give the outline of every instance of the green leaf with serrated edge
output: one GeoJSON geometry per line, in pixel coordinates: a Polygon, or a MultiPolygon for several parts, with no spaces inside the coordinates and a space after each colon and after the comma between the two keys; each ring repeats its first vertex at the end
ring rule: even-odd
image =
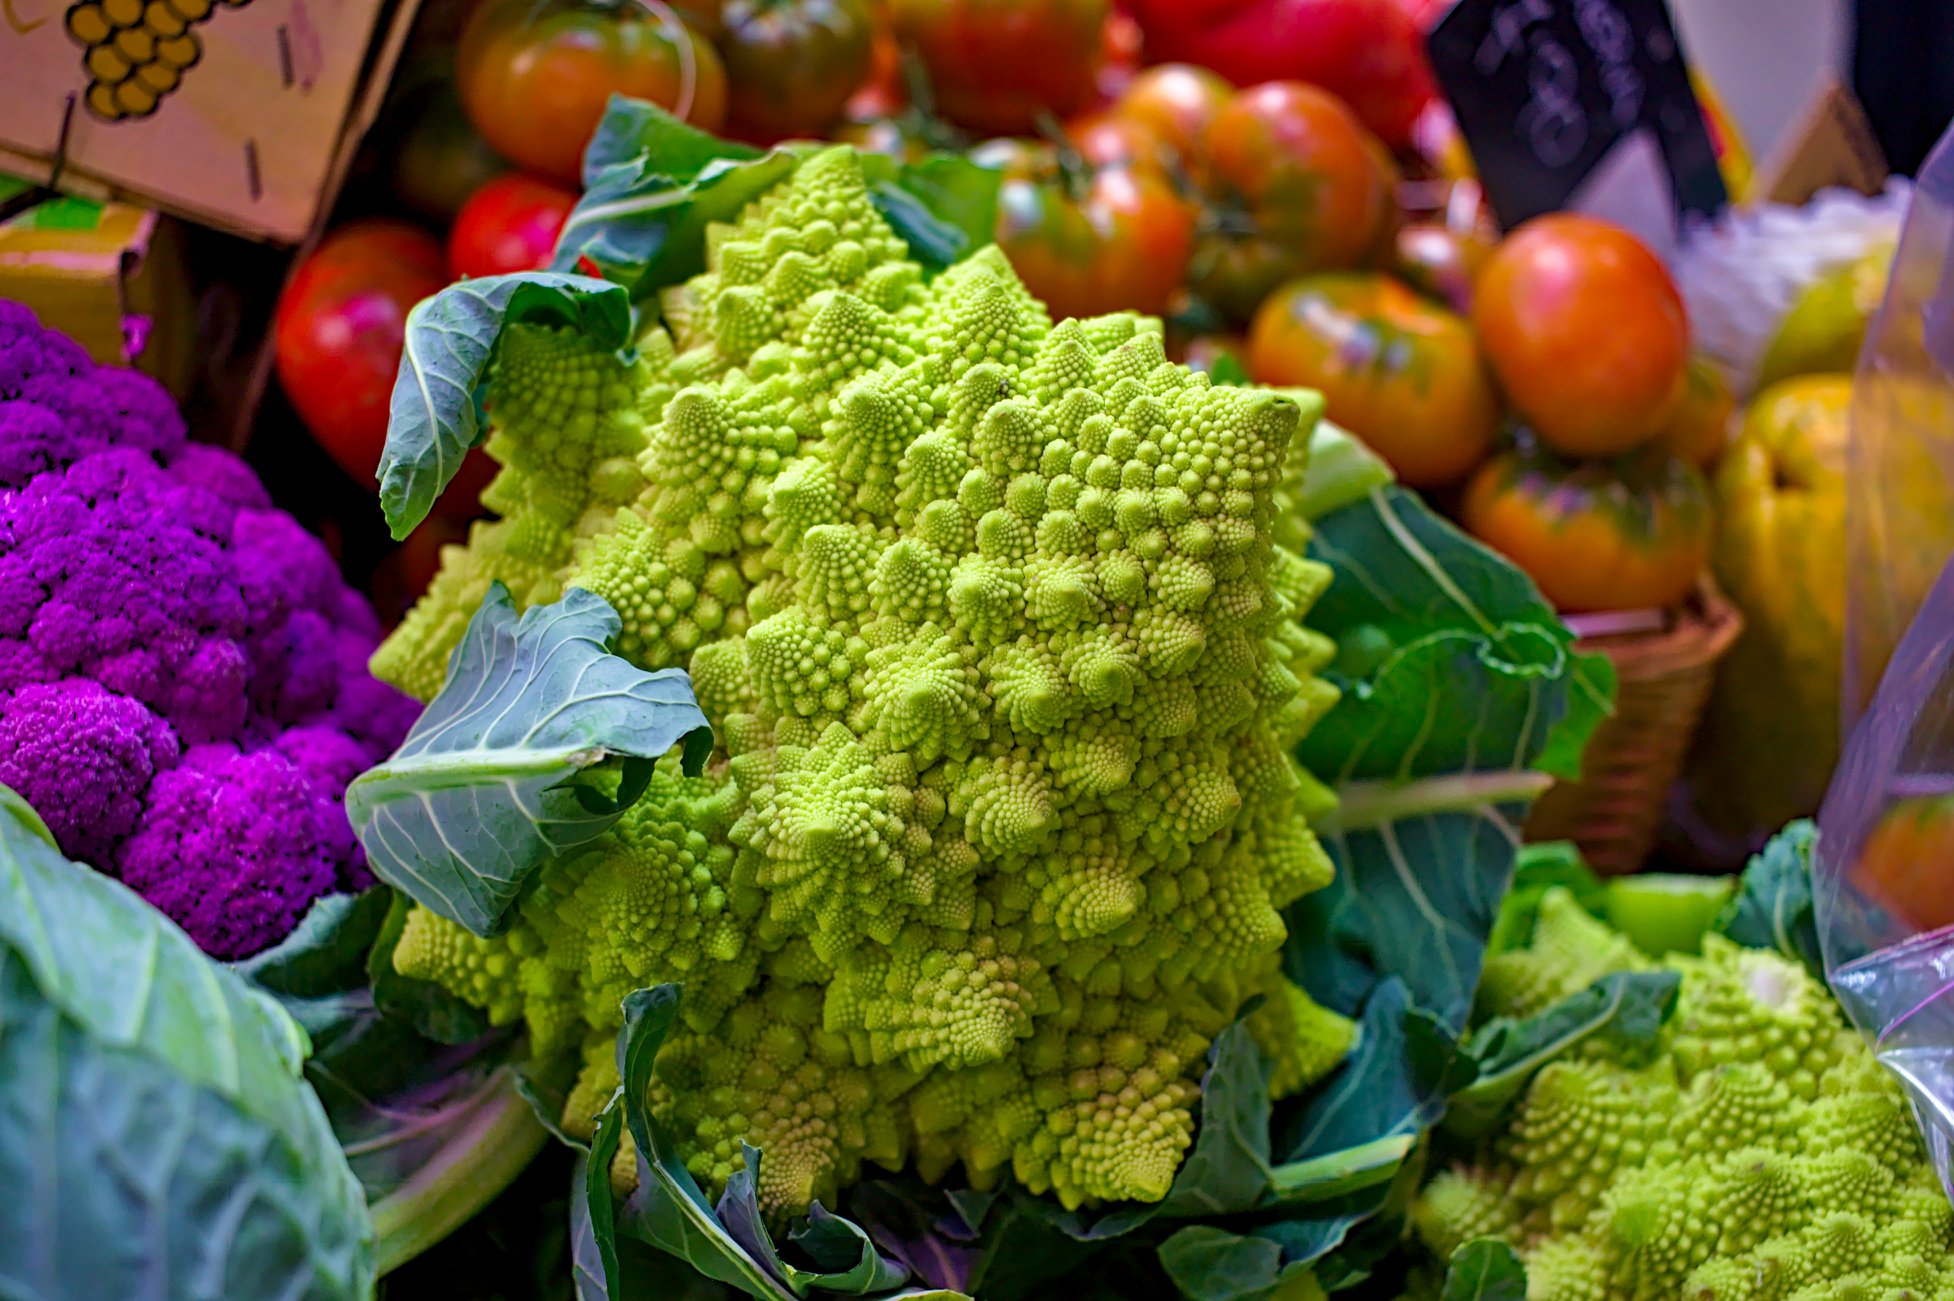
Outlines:
{"type": "Polygon", "coordinates": [[[629,764],[650,764],[683,740],[685,770],[695,773],[711,746],[711,734],[683,670],[643,671],[605,649],[620,627],[618,616],[601,597],[574,587],[560,601],[516,614],[506,588],[494,583],[451,659],[447,681],[388,760],[356,778],[346,789],[345,807],[375,874],[431,910],[485,937],[506,930],[514,901],[542,864],[604,833],[643,788],[629,764]],[[627,761],[617,800],[585,782],[588,771],[616,756],[627,761]]]}
{"type": "Polygon", "coordinates": [[[1415,1004],[1433,1011],[1455,1036],[1463,1032],[1494,917],[1508,886],[1527,806],[1551,781],[1539,767],[1557,729],[1577,716],[1589,730],[1610,705],[1607,684],[1594,681],[1570,652],[1572,636],[1513,566],[1440,520],[1412,494],[1385,487],[1316,520],[1310,554],[1334,567],[1334,578],[1309,615],[1309,625],[1344,646],[1364,642],[1361,673],[1339,656],[1324,673],[1343,695],[1298,748],[1305,767],[1338,790],[1339,805],[1317,828],[1339,869],[1335,882],[1292,906],[1285,967],[1318,1000],[1347,1013],[1361,1005],[1380,971],[1402,977],[1415,1004]]]}
{"type": "Polygon", "coordinates": [[[541,272],[522,272],[460,281],[421,301],[408,313],[400,367],[390,401],[387,435],[378,470],[380,503],[394,539],[403,539],[422,521],[484,432],[477,396],[504,325],[517,322],[545,321],[577,328],[602,348],[620,349],[630,338],[630,299],[620,286],[586,276],[541,272]]]}
{"type": "Polygon", "coordinates": [[[180,929],[124,885],[64,858],[17,794],[0,786],[0,1078],[14,1083],[0,1112],[0,1185],[14,1195],[0,1222],[0,1292],[27,1297],[110,1297],[149,1301],[184,1295],[195,1280],[215,1281],[224,1295],[362,1299],[374,1285],[373,1233],[359,1188],[301,1071],[306,1036],[274,1001],[201,951],[180,929]]]}
{"type": "Polygon", "coordinates": [[[1493,1238],[1479,1238],[1461,1245],[1451,1256],[1440,1301],[1527,1301],[1527,1280],[1525,1271],[1517,1255],[1507,1243],[1493,1238]]]}
{"type": "Polygon", "coordinates": [[[1715,931],[1746,947],[1772,949],[1803,964],[1816,977],[1824,979],[1823,959],[1817,932],[1811,872],[1817,829],[1811,820],[1801,820],[1788,825],[1751,859],[1739,880],[1737,891],[1715,923],[1715,931]]]}
{"type": "Polygon", "coordinates": [[[373,887],[357,894],[323,895],[309,907],[296,928],[274,947],[233,964],[233,969],[275,997],[300,999],[329,995],[363,984],[367,959],[386,917],[393,896],[385,887],[373,887]]]}
{"type": "Polygon", "coordinates": [[[1158,1252],[1162,1267],[1186,1301],[1268,1301],[1290,1277],[1308,1268],[1303,1264],[1284,1264],[1281,1244],[1259,1236],[1238,1234],[1215,1226],[1195,1225],[1180,1229],[1161,1244],[1158,1252]]]}
{"type": "Polygon", "coordinates": [[[1167,1217],[1186,1218],[1234,1213],[1254,1207],[1269,1191],[1271,1174],[1268,1156],[1270,1107],[1265,1061],[1246,1025],[1238,1020],[1219,1034],[1209,1052],[1210,1065],[1202,1084],[1200,1119],[1193,1148],[1185,1159],[1157,1213],[1167,1217]]]}
{"type": "MultiPolygon", "coordinates": [[[[772,1276],[726,1229],[648,1107],[655,1055],[675,1019],[680,997],[679,986],[669,984],[634,991],[623,1000],[624,1023],[618,1037],[617,1054],[626,1123],[633,1137],[639,1160],[639,1187],[624,1209],[627,1230],[665,1252],[685,1260],[703,1274],[765,1301],[797,1301],[797,1293],[772,1276]]],[[[593,1196],[592,1214],[599,1212],[593,1196]]]]}
{"type": "MultiPolygon", "coordinates": [[[[564,224],[551,265],[564,273],[589,265],[640,301],[705,269],[705,232],[711,224],[735,221],[744,207],[790,175],[797,161],[832,145],[790,141],[764,153],[730,142],[719,142],[653,105],[614,97],[585,158],[585,191],[564,224]]],[[[859,155],[872,200],[925,269],[938,270],[990,241],[999,175],[959,155],[937,154],[905,163],[867,152],[859,155]]]]}
{"type": "Polygon", "coordinates": [[[689,123],[654,104],[615,93],[610,96],[603,115],[583,155],[580,180],[587,190],[605,169],[646,156],[655,159],[661,173],[681,182],[692,179],[712,163],[726,159],[743,160],[759,157],[766,151],[718,137],[689,123]]]}
{"type": "Polygon", "coordinates": [[[1537,1068],[1590,1037],[1601,1034],[1632,1050],[1651,1047],[1674,1008],[1681,978],[1674,971],[1612,973],[1585,989],[1528,1018],[1497,1018],[1476,1030],[1466,1049],[1477,1063],[1478,1078],[1450,1098],[1444,1121],[1445,1131],[1466,1138],[1475,1138],[1496,1129],[1508,1104],[1523,1091],[1537,1068]]]}

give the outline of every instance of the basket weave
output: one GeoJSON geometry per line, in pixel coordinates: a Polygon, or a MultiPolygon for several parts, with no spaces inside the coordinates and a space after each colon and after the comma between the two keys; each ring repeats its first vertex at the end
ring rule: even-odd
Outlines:
{"type": "Polygon", "coordinates": [[[1576,617],[1567,621],[1579,636],[1577,650],[1605,654],[1613,663],[1619,680],[1615,712],[1598,726],[1583,757],[1583,778],[1577,783],[1556,782],[1535,804],[1525,828],[1528,841],[1572,840],[1597,873],[1612,875],[1634,872],[1642,866],[1657,835],[1665,799],[1679,772],[1702,715],[1718,661],[1742,630],[1742,618],[1706,578],[1687,604],[1668,615],[1662,628],[1629,633],[1611,632],[1576,617]]]}

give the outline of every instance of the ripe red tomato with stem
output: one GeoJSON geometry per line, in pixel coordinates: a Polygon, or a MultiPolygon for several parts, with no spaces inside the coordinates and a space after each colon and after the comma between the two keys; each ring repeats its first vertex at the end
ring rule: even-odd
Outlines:
{"type": "Polygon", "coordinates": [[[1190,270],[1190,288],[1232,320],[1246,321],[1265,297],[1284,281],[1313,272],[1354,267],[1375,253],[1394,218],[1395,168],[1382,146],[1335,97],[1317,87],[1294,81],[1265,83],[1235,95],[1204,128],[1196,175],[1209,207],[1190,270]]]}
{"type": "Polygon", "coordinates": [[[972,159],[1002,169],[995,238],[1028,288],[1048,305],[1055,320],[1124,310],[1163,315],[1182,282],[1193,246],[1195,214],[1162,171],[1142,164],[1093,168],[1068,144],[1045,144],[997,139],[972,150],[972,159]]]}

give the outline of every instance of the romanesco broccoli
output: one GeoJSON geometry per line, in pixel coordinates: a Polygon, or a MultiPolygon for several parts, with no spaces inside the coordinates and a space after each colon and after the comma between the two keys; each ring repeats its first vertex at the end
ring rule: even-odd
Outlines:
{"type": "Polygon", "coordinates": [[[823,151],[707,241],[707,271],[664,295],[663,321],[623,360],[554,325],[508,326],[488,376],[489,451],[504,467],[487,498],[502,518],[479,526],[374,661],[380,675],[426,697],[492,578],[530,604],[579,586],[603,596],[623,618],[615,650],[643,668],[688,667],[721,749],[703,777],[664,776],[605,838],[548,868],[508,934],[483,941],[424,909],[414,912],[394,958],[400,971],[441,982],[503,1021],[525,1020],[538,1048],[583,1053],[565,1124],[584,1129],[617,1084],[612,1045],[624,993],[654,982],[684,983],[682,1019],[658,1058],[656,1109],[697,1178],[714,1188],[741,1166],[743,1142],[763,1150],[762,1204],[793,1212],[853,1181],[864,1161],[991,1184],[1005,1173],[1066,1203],[1163,1197],[1190,1142],[1206,1049],[1252,994],[1273,994],[1251,1020],[1286,1090],[1320,1077],[1348,1050],[1352,1028],[1280,976],[1281,907],[1328,882],[1332,867],[1306,821],[1328,798],[1290,753],[1337,694],[1316,675],[1335,647],[1299,621],[1329,573],[1274,543],[1274,495],[1315,412],[1274,393],[1216,387],[1163,357],[1159,322],[1126,315],[1054,323],[990,248],[928,282],[873,206],[853,153],[823,151]]]}
{"type": "MultiPolygon", "coordinates": [[[[1418,1236],[1440,1260],[1474,1236],[1500,1236],[1520,1251],[1528,1270],[1528,1301],[1943,1301],[1954,1296],[1954,1214],[1920,1148],[1904,1093],[1845,1023],[1826,988],[1793,961],[1711,935],[1701,956],[1663,959],[1681,975],[1678,1006],[1653,1057],[1637,1060],[1595,1041],[1539,1070],[1501,1133],[1430,1180],[1411,1213],[1418,1236]]],[[[1559,888],[1543,898],[1533,943],[1487,964],[1499,977],[1481,994],[1490,1014],[1518,1014],[1577,991],[1606,972],[1652,967],[1559,888]]]]}

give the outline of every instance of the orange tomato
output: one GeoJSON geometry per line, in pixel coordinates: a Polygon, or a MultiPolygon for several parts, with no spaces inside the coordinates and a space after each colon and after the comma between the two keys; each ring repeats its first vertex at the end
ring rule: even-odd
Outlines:
{"type": "Polygon", "coordinates": [[[1246,321],[1265,297],[1285,280],[1316,271],[1358,266],[1378,246],[1393,218],[1394,168],[1380,143],[1339,100],[1324,90],[1299,82],[1270,82],[1240,92],[1215,114],[1202,133],[1197,173],[1215,213],[1214,228],[1197,246],[1189,277],[1194,291],[1231,319],[1246,321]]]}
{"type": "Polygon", "coordinates": [[[1069,127],[1066,133],[1070,141],[1087,162],[1097,167],[1111,167],[1135,165],[1160,167],[1173,161],[1166,145],[1146,123],[1113,115],[1110,110],[1080,120],[1069,127]]]}
{"type": "Polygon", "coordinates": [[[1357,436],[1387,461],[1403,482],[1418,488],[1436,488],[1457,481],[1482,462],[1492,450],[1500,415],[1498,399],[1467,322],[1454,312],[1420,298],[1400,282],[1376,272],[1327,273],[1289,283],[1270,297],[1256,314],[1249,336],[1249,373],[1258,384],[1315,388],[1323,393],[1328,417],[1357,436]]]}
{"type": "Polygon", "coordinates": [[[498,152],[524,168],[566,185],[578,185],[583,153],[613,92],[654,102],[711,132],[723,125],[727,98],[726,75],[715,48],[663,4],[637,3],[619,5],[600,0],[484,0],[469,17],[456,54],[456,78],[464,107],[477,130],[498,152]]]}
{"type": "Polygon", "coordinates": [[[1645,444],[1665,426],[1682,399],[1689,356],[1689,328],[1684,305],[1663,264],[1644,244],[1620,227],[1578,214],[1552,214],[1522,224],[1495,252],[1476,284],[1473,317],[1481,344],[1507,396],[1548,446],[1569,456],[1615,457],[1645,444]]]}
{"type": "Polygon", "coordinates": [[[1534,580],[1545,597],[1564,613],[1670,607],[1685,598],[1708,563],[1713,521],[1708,489],[1697,469],[1674,457],[1649,458],[1617,468],[1598,462],[1566,462],[1547,453],[1507,453],[1488,463],[1470,482],[1460,515],[1468,532],[1508,557],[1534,580]]]}
{"type": "Polygon", "coordinates": [[[1004,176],[999,190],[995,240],[1031,292],[1046,302],[1055,320],[1125,310],[1162,315],[1181,284],[1194,239],[1194,213],[1158,171],[1143,166],[1069,170],[1053,148],[1000,139],[979,147],[970,157],[988,165],[1002,165],[1004,176]]]}
{"type": "Polygon", "coordinates": [[[1906,797],[1888,808],[1863,843],[1850,875],[1851,883],[1924,932],[1954,924],[1954,795],[1906,797]]]}
{"type": "Polygon", "coordinates": [[[1706,470],[1715,465],[1731,440],[1730,421],[1735,408],[1735,397],[1721,372],[1705,358],[1699,356],[1692,359],[1686,371],[1684,395],[1676,411],[1655,442],[1659,449],[1706,470]]]}
{"type": "Polygon", "coordinates": [[[1162,64],[1139,73],[1109,109],[1108,115],[1139,124],[1186,160],[1194,157],[1207,124],[1219,113],[1235,92],[1227,81],[1213,72],[1186,64],[1162,64]]]}

